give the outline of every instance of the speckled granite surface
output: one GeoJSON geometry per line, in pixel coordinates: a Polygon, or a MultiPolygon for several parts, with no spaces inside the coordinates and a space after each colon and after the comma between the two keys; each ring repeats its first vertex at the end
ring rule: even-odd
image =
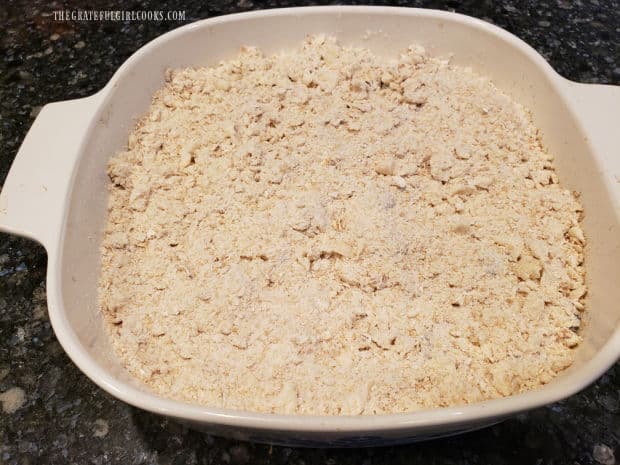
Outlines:
{"type": "MultiPolygon", "coordinates": [[[[613,464],[620,453],[620,363],[587,390],[563,402],[525,414],[482,431],[410,446],[353,450],[307,450],[249,444],[207,436],[127,406],[101,391],[75,368],[56,341],[47,318],[44,281],[46,262],[44,249],[31,241],[0,234],[0,455],[0,464],[201,464],[292,463],[297,464],[464,463],[523,464],[528,463],[613,464]]],[[[102,87],[121,63],[138,47],[160,34],[181,24],[173,22],[55,22],[49,13],[62,8],[80,8],[70,1],[56,4],[37,0],[31,2],[9,1],[0,5],[0,183],[4,179],[19,145],[41,105],[48,102],[87,96],[102,87]]],[[[620,5],[618,1],[487,1],[433,1],[398,2],[394,4],[454,10],[490,21],[511,31],[535,47],[563,75],[576,81],[620,84],[620,5]]],[[[92,8],[184,10],[188,20],[257,8],[295,5],[286,1],[221,0],[200,6],[200,2],[142,2],[90,2],[92,8]]]]}

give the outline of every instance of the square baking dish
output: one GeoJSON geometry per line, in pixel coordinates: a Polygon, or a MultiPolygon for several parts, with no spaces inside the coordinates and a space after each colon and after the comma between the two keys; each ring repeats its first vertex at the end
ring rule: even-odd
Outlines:
{"type": "Polygon", "coordinates": [[[102,90],[88,98],[45,105],[21,146],[0,195],[0,230],[29,237],[43,243],[48,254],[47,289],[49,316],[58,339],[75,364],[100,387],[131,405],[185,422],[215,434],[249,440],[301,446],[363,446],[410,442],[480,428],[514,414],[568,397],[594,381],[617,360],[620,353],[620,234],[620,87],[578,84],[562,78],[530,47],[504,30],[472,18],[440,11],[385,7],[336,6],[281,9],[238,14],[200,21],[172,31],[147,44],[126,61],[102,90]],[[581,192],[586,215],[583,226],[587,237],[586,264],[588,287],[583,341],[574,364],[546,386],[534,391],[476,404],[390,415],[329,417],[264,414],[204,407],[161,398],[132,378],[118,362],[108,342],[97,301],[101,235],[106,216],[107,182],[106,166],[109,157],[124,146],[135,119],[147,110],[154,92],[163,85],[166,68],[210,65],[235,54],[242,45],[257,45],[267,53],[296,45],[312,32],[335,35],[342,43],[368,47],[376,53],[394,55],[415,41],[426,47],[433,55],[452,56],[453,63],[470,66],[531,110],[535,125],[541,129],[544,144],[556,157],[557,172],[564,186],[581,192]]]}

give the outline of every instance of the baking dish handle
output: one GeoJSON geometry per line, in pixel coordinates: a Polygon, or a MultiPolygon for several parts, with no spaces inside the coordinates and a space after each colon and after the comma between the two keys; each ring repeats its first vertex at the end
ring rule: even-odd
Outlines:
{"type": "Polygon", "coordinates": [[[102,96],[101,92],[90,97],[48,104],[43,107],[28,132],[12,164],[0,194],[0,231],[11,233],[31,238],[43,244],[49,253],[49,247],[56,243],[59,235],[69,186],[73,171],[82,143],[102,96]]]}
{"type": "Polygon", "coordinates": [[[620,203],[620,86],[576,83],[571,81],[566,81],[570,98],[575,112],[589,137],[587,142],[591,144],[599,158],[603,169],[603,175],[614,195],[616,203],[620,203]]]}

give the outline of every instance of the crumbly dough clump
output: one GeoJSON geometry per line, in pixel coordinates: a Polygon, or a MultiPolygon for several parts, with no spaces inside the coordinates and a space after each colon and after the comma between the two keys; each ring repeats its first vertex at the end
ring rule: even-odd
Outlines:
{"type": "Polygon", "coordinates": [[[553,165],[526,110],[474,71],[430,56],[419,46],[411,46],[395,59],[379,57],[364,48],[341,47],[333,37],[312,36],[294,50],[266,56],[253,47],[242,48],[239,56],[213,67],[170,70],[148,113],[130,134],[127,149],[111,158],[109,212],[102,245],[101,309],[108,322],[111,341],[126,368],[159,395],[204,405],[263,412],[340,415],[376,414],[469,403],[519,393],[545,384],[572,363],[584,297],[583,237],[579,196],[560,186],[553,165]]]}

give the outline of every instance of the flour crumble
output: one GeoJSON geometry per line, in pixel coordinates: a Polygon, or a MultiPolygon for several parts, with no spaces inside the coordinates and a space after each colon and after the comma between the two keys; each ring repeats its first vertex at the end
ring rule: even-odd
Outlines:
{"type": "Polygon", "coordinates": [[[244,47],[236,58],[209,67],[169,70],[164,87],[155,94],[149,111],[130,134],[127,147],[109,160],[110,199],[102,247],[100,303],[114,348],[126,368],[157,394],[207,406],[262,412],[329,415],[380,414],[471,403],[531,390],[548,382],[573,362],[584,303],[583,237],[579,196],[559,185],[552,157],[545,149],[527,111],[475,71],[429,55],[415,44],[393,59],[376,56],[367,49],[342,46],[331,36],[312,36],[294,50],[267,56],[254,47],[244,47]]]}

